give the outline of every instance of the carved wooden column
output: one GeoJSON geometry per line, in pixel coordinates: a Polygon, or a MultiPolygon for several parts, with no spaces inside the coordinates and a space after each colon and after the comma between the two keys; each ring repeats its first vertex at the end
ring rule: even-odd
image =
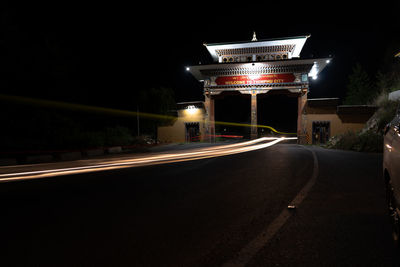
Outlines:
{"type": "Polygon", "coordinates": [[[297,131],[298,143],[301,144],[306,144],[307,142],[306,122],[305,119],[305,106],[307,102],[307,98],[308,88],[303,88],[301,91],[300,95],[298,97],[298,112],[297,127],[297,131]]]}
{"type": "Polygon", "coordinates": [[[264,89],[262,90],[259,89],[255,90],[240,90],[239,92],[243,94],[250,94],[251,96],[251,128],[250,135],[251,139],[256,139],[258,136],[258,129],[257,124],[258,126],[257,117],[257,94],[264,94],[268,92],[270,90],[268,89],[264,89]]]}
{"type": "Polygon", "coordinates": [[[251,133],[250,135],[251,139],[255,139],[258,137],[257,128],[257,91],[253,90],[251,93],[251,133]]]}
{"type": "Polygon", "coordinates": [[[204,140],[213,143],[215,142],[215,115],[214,104],[214,100],[211,95],[207,92],[205,94],[205,106],[206,112],[205,123],[206,131],[204,140]]]}

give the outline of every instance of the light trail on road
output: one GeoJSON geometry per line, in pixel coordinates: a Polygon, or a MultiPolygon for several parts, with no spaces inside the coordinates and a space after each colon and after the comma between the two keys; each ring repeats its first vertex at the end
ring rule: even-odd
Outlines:
{"type": "MultiPolygon", "coordinates": [[[[6,173],[0,174],[0,182],[6,182],[22,180],[44,178],[57,176],[77,174],[102,171],[109,170],[145,166],[163,164],[202,159],[225,156],[235,154],[258,150],[274,145],[285,140],[294,140],[298,137],[265,137],[245,142],[190,150],[191,151],[175,152],[125,159],[105,159],[94,164],[92,163],[85,166],[73,166],[61,168],[49,168],[49,164],[46,164],[47,169],[6,173]]],[[[74,162],[66,162],[65,165],[70,165],[74,162]]],[[[26,168],[26,166],[21,166],[21,168],[26,168]]]]}

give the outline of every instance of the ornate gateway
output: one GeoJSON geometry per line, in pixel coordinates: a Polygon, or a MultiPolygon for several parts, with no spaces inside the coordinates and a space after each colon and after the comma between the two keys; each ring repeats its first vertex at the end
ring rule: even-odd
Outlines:
{"type": "Polygon", "coordinates": [[[300,59],[300,53],[306,41],[311,36],[302,36],[263,40],[257,40],[254,32],[252,41],[232,43],[204,44],[215,63],[206,65],[191,66],[187,69],[197,80],[204,83],[204,88],[206,115],[206,134],[212,143],[215,135],[214,110],[214,96],[226,91],[238,91],[243,94],[251,94],[251,138],[257,138],[257,94],[267,93],[271,90],[280,90],[284,93],[293,93],[298,94],[298,109],[297,132],[299,143],[305,143],[306,133],[303,115],[309,89],[309,78],[316,79],[318,75],[332,59],[330,58],[322,58],[300,59]]]}

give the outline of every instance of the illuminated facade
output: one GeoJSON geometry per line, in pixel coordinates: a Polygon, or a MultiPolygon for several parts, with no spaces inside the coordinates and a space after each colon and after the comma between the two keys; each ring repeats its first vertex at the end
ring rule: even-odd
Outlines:
{"type": "Polygon", "coordinates": [[[377,106],[369,105],[340,105],[339,102],[340,102],[339,98],[317,98],[315,99],[308,99],[305,109],[305,126],[307,134],[307,138],[306,142],[309,144],[325,144],[331,137],[350,132],[357,132],[362,130],[365,126],[367,122],[375,112],[377,110],[377,106]]]}
{"type": "Polygon", "coordinates": [[[263,40],[258,40],[254,32],[252,41],[229,43],[204,44],[213,59],[213,64],[191,66],[186,69],[199,81],[203,82],[205,101],[205,138],[212,142],[215,135],[214,104],[215,96],[227,91],[237,91],[243,94],[251,94],[250,106],[251,110],[251,138],[257,138],[257,94],[267,94],[272,90],[287,94],[298,94],[298,108],[297,133],[300,143],[306,143],[307,137],[304,109],[307,99],[307,94],[309,90],[309,78],[316,79],[318,75],[330,61],[330,58],[306,59],[300,59],[300,53],[306,41],[311,36],[302,36],[263,40]]]}
{"type": "Polygon", "coordinates": [[[158,126],[157,132],[158,140],[163,143],[174,143],[193,142],[200,141],[205,135],[205,127],[204,123],[205,113],[203,102],[198,101],[194,102],[185,102],[177,103],[177,118],[171,125],[163,126],[158,126]]]}

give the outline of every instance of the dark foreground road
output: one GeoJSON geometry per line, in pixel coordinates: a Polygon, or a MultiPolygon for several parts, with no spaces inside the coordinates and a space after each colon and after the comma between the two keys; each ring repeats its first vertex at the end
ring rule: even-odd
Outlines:
{"type": "Polygon", "coordinates": [[[384,188],[381,175],[382,155],[327,150],[286,144],[280,144],[261,150],[216,158],[163,165],[133,168],[0,184],[1,216],[0,224],[1,248],[0,266],[219,266],[242,263],[248,266],[399,266],[399,251],[392,246],[389,220],[386,213],[384,188]],[[295,210],[287,210],[287,206],[300,195],[302,200],[295,210]],[[309,183],[316,172],[312,150],[316,153],[318,164],[316,181],[309,183]],[[255,240],[259,240],[256,246],[249,245],[255,240]],[[272,229],[274,234],[268,237],[268,231],[272,229]],[[288,213],[284,221],[280,216],[288,213]]]}

